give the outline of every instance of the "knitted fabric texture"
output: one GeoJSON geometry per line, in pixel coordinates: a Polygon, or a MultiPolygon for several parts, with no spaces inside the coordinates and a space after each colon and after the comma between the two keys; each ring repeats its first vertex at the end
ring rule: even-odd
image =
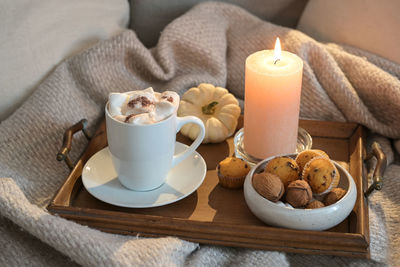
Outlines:
{"type": "MultiPolygon", "coordinates": [[[[64,130],[82,118],[87,118],[90,123],[89,131],[94,132],[96,126],[103,118],[104,106],[109,93],[144,89],[151,85],[156,91],[173,90],[182,95],[188,88],[205,82],[228,88],[239,100],[244,98],[244,63],[247,56],[256,51],[273,47],[276,36],[281,37],[283,49],[298,54],[304,61],[304,70],[301,101],[301,118],[357,122],[385,137],[375,136],[393,161],[394,156],[389,138],[400,138],[400,66],[371,54],[352,48],[319,43],[298,31],[277,26],[259,19],[240,8],[223,3],[202,3],[168,25],[162,33],[157,46],[151,49],[145,48],[133,32],[128,30],[112,39],[102,42],[85,52],[61,63],[17,112],[0,124],[0,178],[0,266],[28,265],[37,266],[73,266],[77,264],[88,266],[173,265],[228,265],[235,264],[268,266],[311,265],[333,265],[354,264],[367,265],[400,263],[400,237],[398,233],[400,217],[400,180],[397,176],[400,171],[400,165],[392,163],[385,172],[383,190],[372,194],[369,200],[370,238],[371,260],[315,255],[288,254],[279,252],[200,245],[171,237],[154,239],[108,234],[49,214],[45,207],[69,173],[64,164],[56,161],[55,156],[61,144],[64,130]]],[[[87,143],[82,134],[75,136],[71,156],[75,161],[87,143]]]]}

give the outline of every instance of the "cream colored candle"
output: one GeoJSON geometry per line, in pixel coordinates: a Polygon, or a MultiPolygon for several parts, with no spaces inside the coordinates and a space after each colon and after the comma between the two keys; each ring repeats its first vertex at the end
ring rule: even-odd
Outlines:
{"type": "Polygon", "coordinates": [[[244,122],[244,148],[247,153],[260,159],[275,155],[292,153],[296,150],[298,127],[302,78],[303,62],[297,55],[284,51],[280,52],[279,38],[275,50],[264,50],[252,54],[246,59],[245,76],[245,99],[244,122]]]}

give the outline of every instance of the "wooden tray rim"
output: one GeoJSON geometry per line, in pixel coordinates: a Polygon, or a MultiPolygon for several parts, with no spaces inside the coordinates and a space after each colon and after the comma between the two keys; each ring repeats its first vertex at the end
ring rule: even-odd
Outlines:
{"type": "MultiPolygon", "coordinates": [[[[71,175],[75,172],[81,173],[83,166],[90,157],[84,155],[91,142],[88,145],[75,166],[48,206],[49,212],[57,214],[65,218],[111,233],[139,234],[143,236],[160,236],[172,235],[190,241],[203,243],[261,249],[267,249],[309,254],[324,254],[355,257],[370,258],[369,241],[368,208],[366,204],[366,199],[363,195],[365,185],[361,176],[360,182],[356,181],[358,193],[357,202],[360,198],[360,216],[364,216],[366,225],[357,225],[357,233],[327,232],[295,230],[268,226],[224,224],[213,222],[189,221],[184,219],[142,214],[131,214],[118,211],[112,211],[97,209],[74,207],[69,206],[70,199],[59,199],[61,193],[66,185],[70,183],[74,184],[81,178],[71,179],[71,175]],[[201,229],[206,229],[209,234],[218,235],[219,239],[209,239],[201,229]],[[315,237],[311,243],[320,245],[320,249],[314,249],[308,246],[311,237],[315,237]],[[285,244],[289,239],[285,238],[290,238],[290,242],[298,244],[298,246],[286,246],[285,244]],[[174,232],[178,226],[181,234],[174,232]],[[232,242],[232,235],[237,239],[232,242]],[[211,230],[211,225],[217,230],[211,230]],[[197,227],[195,232],[193,226],[197,227]]],[[[355,128],[350,137],[350,142],[354,143],[356,155],[350,155],[350,161],[363,159],[363,147],[364,131],[362,126],[354,123],[330,122],[322,121],[331,127],[346,126],[355,128]]],[[[331,136],[335,138],[349,139],[348,135],[344,134],[341,136],[331,136]]],[[[302,123],[319,122],[315,120],[302,120],[302,123]]],[[[362,174],[362,170],[350,170],[351,175],[355,172],[362,174]]],[[[103,134],[99,127],[96,132],[96,136],[103,134]]]]}

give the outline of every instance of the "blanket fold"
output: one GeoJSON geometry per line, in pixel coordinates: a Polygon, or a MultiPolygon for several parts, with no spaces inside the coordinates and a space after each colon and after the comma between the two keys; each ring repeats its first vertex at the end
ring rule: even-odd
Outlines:
{"type": "MultiPolygon", "coordinates": [[[[400,220],[400,180],[397,176],[400,171],[400,166],[395,162],[388,167],[384,179],[385,185],[382,191],[373,193],[370,199],[371,260],[362,260],[325,256],[292,255],[277,252],[202,246],[174,238],[145,239],[136,237],[107,234],[49,214],[44,208],[67,176],[68,170],[63,163],[56,162],[55,156],[61,144],[64,129],[83,118],[88,118],[91,132],[103,117],[104,106],[109,92],[139,90],[151,86],[157,91],[172,90],[182,95],[190,87],[206,82],[228,88],[239,100],[244,98],[244,63],[247,56],[255,51],[272,48],[277,36],[281,38],[283,49],[298,54],[304,61],[304,67],[300,114],[302,118],[356,122],[385,137],[379,137],[391,154],[389,138],[400,139],[400,66],[372,54],[354,48],[320,43],[298,31],[274,25],[259,19],[240,8],[229,4],[207,2],[196,6],[187,13],[175,20],[165,28],[156,47],[149,49],[145,48],[133,31],[128,30],[60,64],[18,111],[0,124],[0,207],[0,233],[6,233],[1,241],[0,265],[23,265],[29,262],[38,266],[49,264],[66,265],[65,261],[69,258],[74,262],[85,266],[174,265],[226,265],[236,263],[273,266],[308,265],[315,262],[322,265],[358,264],[369,265],[392,263],[400,263],[400,238],[397,233],[400,220]],[[38,251],[46,251],[46,255],[41,255],[38,251]],[[11,259],[6,255],[19,255],[11,259]]],[[[76,135],[71,153],[72,158],[76,159],[87,143],[82,135],[76,135]]]]}

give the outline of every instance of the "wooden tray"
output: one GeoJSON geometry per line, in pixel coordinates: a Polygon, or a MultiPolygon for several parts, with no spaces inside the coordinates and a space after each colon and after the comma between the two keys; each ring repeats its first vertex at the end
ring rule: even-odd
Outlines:
{"type": "MultiPolygon", "coordinates": [[[[233,137],[220,144],[201,145],[197,150],[205,159],[208,169],[205,180],[198,190],[185,199],[169,205],[155,208],[135,209],[118,207],[104,203],[91,196],[82,185],[81,176],[83,166],[90,157],[107,145],[105,121],[103,121],[64,183],[48,206],[49,212],[77,222],[106,232],[122,234],[158,237],[163,236],[173,236],[199,243],[310,254],[325,254],[369,258],[369,227],[367,201],[364,195],[367,186],[366,175],[363,175],[364,135],[363,128],[357,124],[302,120],[299,124],[313,136],[313,148],[323,149],[335,160],[341,162],[349,171],[355,180],[358,192],[355,207],[347,219],[337,226],[326,231],[302,231],[271,227],[263,223],[251,213],[245,202],[242,190],[228,190],[219,185],[215,169],[218,162],[233,153],[233,137]]],[[[187,139],[178,134],[178,142],[189,143],[187,139]]]]}

